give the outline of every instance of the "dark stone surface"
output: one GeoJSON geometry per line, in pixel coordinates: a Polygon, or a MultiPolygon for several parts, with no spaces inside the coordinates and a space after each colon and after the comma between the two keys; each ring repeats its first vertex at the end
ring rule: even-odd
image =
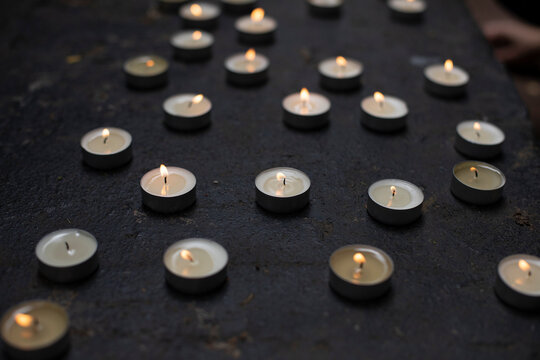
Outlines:
{"type": "Polygon", "coordinates": [[[280,22],[275,45],[258,49],[272,60],[269,83],[252,90],[227,85],[222,61],[230,54],[246,49],[238,44],[231,16],[221,17],[213,60],[194,64],[172,63],[168,87],[148,93],[126,89],[121,65],[125,59],[144,52],[172,56],[167,39],[179,26],[178,17],[157,14],[151,1],[44,0],[40,1],[4,1],[0,6],[1,41],[0,138],[1,145],[0,312],[23,300],[46,297],[67,307],[72,321],[72,347],[67,359],[176,358],[314,359],[337,358],[464,358],[479,359],[538,358],[540,353],[540,316],[511,309],[500,302],[493,293],[497,262],[506,255],[522,252],[539,255],[539,145],[533,141],[523,105],[502,67],[496,63],[461,1],[433,0],[422,25],[393,23],[382,0],[348,1],[340,19],[323,20],[310,17],[303,1],[267,1],[260,4],[280,22]],[[503,202],[485,209],[456,201],[449,191],[452,165],[463,159],[452,147],[457,122],[484,114],[507,133],[503,156],[491,162],[506,173],[507,183],[503,202]],[[212,237],[226,247],[230,255],[229,282],[218,292],[200,297],[178,296],[165,285],[161,256],[171,242],[190,236],[212,237]],[[396,262],[392,292],[384,298],[365,305],[342,300],[328,288],[328,259],[333,250],[348,243],[364,243],[383,248],[396,262]],[[65,227],[78,227],[92,232],[100,243],[100,270],[89,280],[73,285],[55,285],[38,276],[34,247],[43,234],[65,227]],[[198,178],[198,203],[189,210],[173,216],[160,216],[141,207],[139,178],[162,162],[191,169],[198,178]],[[422,187],[426,197],[423,219],[405,228],[390,228],[374,222],[366,213],[366,190],[373,181],[390,177],[404,178],[422,187]],[[295,215],[272,216],[255,205],[254,178],[261,171],[272,166],[292,166],[305,171],[312,179],[311,206],[295,215]],[[94,171],[81,163],[79,140],[86,131],[107,124],[124,128],[133,134],[134,161],[117,171],[94,171]],[[331,125],[322,131],[305,133],[286,128],[282,122],[281,98],[303,87],[328,95],[332,102],[331,125]],[[163,126],[161,103],[166,97],[179,92],[203,92],[213,101],[213,126],[197,133],[174,133],[163,126]],[[360,126],[360,99],[376,90],[402,97],[411,106],[407,131],[393,135],[375,134],[360,126]],[[468,98],[448,102],[424,93],[422,69],[426,59],[441,60],[447,56],[472,73],[468,98]],[[365,62],[364,88],[351,94],[330,94],[318,87],[317,61],[339,53],[365,62]]]}

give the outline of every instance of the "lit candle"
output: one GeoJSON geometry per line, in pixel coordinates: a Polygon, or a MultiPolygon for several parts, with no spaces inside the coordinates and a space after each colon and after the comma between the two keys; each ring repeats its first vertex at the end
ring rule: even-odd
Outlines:
{"type": "Polygon", "coordinates": [[[129,162],[132,158],[132,136],[126,131],[119,128],[108,127],[95,129],[85,134],[81,139],[80,144],[82,153],[83,161],[90,166],[99,169],[110,169],[122,166],[129,162]]]}
{"type": "Polygon", "coordinates": [[[391,225],[405,225],[415,221],[422,215],[422,206],[424,198],[422,190],[414,184],[403,180],[395,179],[386,179],[375,182],[368,188],[368,197],[367,210],[370,215],[377,220],[383,223],[391,225]]]}
{"type": "Polygon", "coordinates": [[[311,93],[304,87],[299,93],[294,93],[284,98],[282,102],[283,111],[283,119],[286,124],[294,128],[305,130],[318,129],[328,124],[329,120],[329,114],[331,106],[330,100],[321,94],[311,93]]]}
{"type": "Polygon", "coordinates": [[[442,64],[437,64],[426,67],[424,71],[425,83],[425,87],[427,91],[435,95],[443,97],[450,97],[448,98],[463,96],[466,92],[467,85],[469,81],[469,74],[464,70],[454,65],[452,60],[448,59],[442,64]]]}
{"type": "Polygon", "coordinates": [[[171,37],[170,43],[174,50],[174,55],[176,59],[187,61],[196,61],[210,58],[212,54],[212,49],[214,42],[214,38],[210,33],[199,30],[195,30],[193,31],[185,31],[177,33],[171,37]]]}
{"type": "Polygon", "coordinates": [[[499,262],[495,287],[496,294],[506,303],[521,309],[531,310],[540,308],[540,258],[535,256],[523,254],[518,254],[506,257],[499,262]]]}
{"type": "Polygon", "coordinates": [[[363,72],[363,66],[360,62],[350,58],[346,58],[342,56],[339,56],[335,58],[330,58],[320,62],[318,68],[320,76],[320,81],[322,86],[329,90],[340,91],[344,91],[356,89],[360,86],[361,77],[363,72]]]}
{"type": "Polygon", "coordinates": [[[274,41],[274,36],[277,26],[277,22],[272,18],[268,16],[265,16],[265,11],[261,8],[257,8],[252,11],[250,16],[244,16],[239,18],[235,23],[235,27],[238,33],[239,41],[251,44],[269,43],[274,41]]]}
{"type": "Polygon", "coordinates": [[[179,94],[168,98],[164,101],[163,106],[165,117],[165,124],[173,129],[180,130],[196,130],[210,125],[212,104],[208,98],[201,94],[179,94]]]}
{"type": "Polygon", "coordinates": [[[226,59],[225,64],[227,79],[232,84],[240,86],[250,86],[262,84],[268,80],[268,70],[270,63],[267,57],[257,53],[254,49],[248,49],[245,54],[236,54],[226,59]]]}
{"type": "Polygon", "coordinates": [[[190,0],[159,0],[159,9],[163,12],[173,13],[177,13],[181,5],[182,5],[188,2],[190,0]]]}
{"type": "Polygon", "coordinates": [[[461,122],[456,129],[456,135],[455,148],[460,152],[468,156],[479,159],[483,159],[492,158],[500,154],[503,143],[505,139],[505,134],[496,126],[490,123],[482,121],[471,120],[470,121],[461,122]]]}
{"type": "Polygon", "coordinates": [[[179,14],[183,21],[183,25],[187,28],[204,29],[212,29],[217,27],[219,18],[221,12],[218,6],[208,3],[199,2],[197,3],[192,3],[184,5],[180,8],[179,14]]]}
{"type": "Polygon", "coordinates": [[[377,91],[373,95],[362,100],[361,104],[362,114],[362,124],[367,127],[373,130],[383,132],[393,132],[402,129],[406,126],[406,118],[408,114],[408,108],[406,103],[401,99],[383,94],[377,91]]]}
{"type": "Polygon", "coordinates": [[[307,0],[308,8],[311,14],[315,16],[326,17],[336,17],[340,15],[343,4],[343,0],[307,0]]]}
{"type": "Polygon", "coordinates": [[[283,167],[267,169],[261,173],[255,178],[256,192],[256,200],[258,204],[266,210],[278,213],[287,213],[297,211],[308,205],[309,201],[309,194],[311,182],[308,176],[303,172],[293,168],[283,167]]]}
{"type": "Polygon", "coordinates": [[[424,14],[427,8],[426,2],[423,0],[388,0],[387,4],[390,10],[391,14],[395,19],[407,21],[418,21],[422,20],[424,14]]]}
{"type": "Polygon", "coordinates": [[[96,238],[91,234],[83,230],[77,229],[63,229],[48,234],[39,241],[36,247],[36,253],[39,263],[39,272],[50,280],[57,282],[71,282],[83,279],[89,276],[97,270],[98,266],[98,261],[97,250],[98,244],[96,238]]]}
{"type": "Polygon", "coordinates": [[[227,275],[228,253],[221,245],[211,240],[196,238],[191,238],[176,242],[169,247],[166,251],[163,258],[165,270],[165,277],[168,284],[175,289],[184,293],[197,294],[208,292],[217,288],[223,284],[226,280],[227,275]]]}
{"type": "Polygon", "coordinates": [[[144,89],[148,89],[163,86],[167,83],[168,70],[169,66],[168,62],[162,57],[155,55],[144,55],[132,58],[126,61],[123,68],[124,70],[127,85],[135,88],[144,89]]]}
{"type": "Polygon", "coordinates": [[[155,211],[165,213],[170,213],[183,210],[191,206],[196,200],[196,178],[191,172],[185,169],[176,167],[168,167],[162,164],[159,168],[154,169],[146,173],[141,179],[140,184],[142,192],[142,200],[144,205],[155,211]]]}
{"type": "Polygon", "coordinates": [[[257,0],[221,0],[222,7],[225,11],[233,13],[247,13],[251,11],[255,6],[257,2],[257,0]]]}
{"type": "Polygon", "coordinates": [[[487,163],[476,161],[464,161],[454,166],[453,171],[453,177],[451,185],[451,190],[454,195],[465,202],[481,205],[491,204],[498,201],[501,197],[506,180],[504,174],[494,166],[487,163]]]}
{"type": "Polygon", "coordinates": [[[367,300],[382,296],[390,289],[394,265],[392,260],[385,252],[378,248],[366,245],[355,244],[342,247],[338,249],[331,255],[329,260],[330,274],[329,283],[332,289],[343,296],[353,300],[367,300]]]}
{"type": "Polygon", "coordinates": [[[0,334],[6,351],[10,358],[21,359],[49,359],[59,357],[69,350],[69,318],[64,308],[54,303],[47,301],[36,300],[21,303],[11,308],[5,313],[0,321],[0,334]]]}

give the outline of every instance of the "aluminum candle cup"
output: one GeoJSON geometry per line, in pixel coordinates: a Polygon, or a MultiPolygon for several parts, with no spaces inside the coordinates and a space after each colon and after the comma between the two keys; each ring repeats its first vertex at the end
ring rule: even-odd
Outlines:
{"type": "Polygon", "coordinates": [[[332,289],[341,295],[352,300],[367,300],[379,297],[387,293],[391,285],[391,278],[394,268],[393,260],[382,250],[372,246],[356,244],[342,247],[336,250],[330,257],[329,263],[330,271],[329,283],[332,289]]]}
{"type": "Polygon", "coordinates": [[[303,172],[293,168],[283,167],[267,169],[261,173],[255,178],[256,192],[256,202],[263,208],[269,211],[277,213],[287,213],[297,211],[308,205],[310,188],[311,183],[309,177],[303,172]]]}
{"type": "Polygon", "coordinates": [[[40,300],[34,300],[21,303],[11,308],[5,313],[0,321],[1,338],[6,352],[10,358],[19,359],[43,360],[57,358],[69,350],[69,318],[64,308],[52,302],[40,300]]]}
{"type": "Polygon", "coordinates": [[[217,288],[223,284],[226,280],[227,275],[228,253],[221,245],[211,240],[196,238],[191,238],[176,242],[167,249],[164,255],[163,259],[165,270],[165,277],[168,284],[175,289],[181,292],[191,294],[198,294],[208,292],[217,288]]]}
{"type": "Polygon", "coordinates": [[[164,101],[163,106],[165,116],[164,119],[165,124],[169,127],[176,130],[196,130],[210,125],[212,104],[209,99],[200,94],[179,94],[168,98],[164,101]]]}
{"type": "Polygon", "coordinates": [[[142,192],[142,200],[144,205],[155,211],[163,213],[171,213],[183,210],[195,203],[196,199],[196,178],[191,172],[185,169],[176,167],[167,167],[161,164],[161,166],[146,173],[141,179],[140,184],[142,192]]]}
{"type": "Polygon", "coordinates": [[[521,254],[506,257],[500,261],[498,265],[495,289],[496,294],[506,303],[515,307],[528,310],[540,309],[540,258],[531,255],[521,254]]]}
{"type": "Polygon", "coordinates": [[[425,87],[428,92],[434,95],[442,97],[451,98],[459,97],[465,95],[469,78],[469,74],[461,68],[454,66],[452,60],[446,60],[444,64],[437,64],[426,67],[424,71],[425,83],[425,87]]]}
{"type": "Polygon", "coordinates": [[[98,244],[96,238],[91,234],[83,230],[77,229],[63,229],[48,234],[39,241],[36,247],[36,253],[39,263],[39,270],[41,274],[50,280],[63,283],[77,281],[86,278],[96,271],[98,267],[98,261],[97,250],[98,244]]]}
{"type": "Polygon", "coordinates": [[[236,54],[227,58],[224,65],[226,70],[227,81],[238,86],[252,86],[261,84],[267,81],[268,77],[268,70],[270,63],[267,57],[257,53],[253,49],[249,49],[245,54],[236,54]]]}
{"type": "Polygon", "coordinates": [[[375,182],[368,188],[368,196],[367,211],[372,217],[381,222],[390,225],[405,225],[413,222],[419,218],[422,214],[422,206],[424,198],[423,192],[415,185],[407,181],[396,179],[386,179],[375,182]]]}
{"type": "Polygon", "coordinates": [[[207,59],[212,56],[212,50],[214,42],[214,38],[210,33],[203,31],[196,30],[194,31],[185,31],[177,33],[171,37],[170,43],[174,50],[174,57],[177,59],[187,61],[194,61],[207,59]]]}
{"type": "Polygon", "coordinates": [[[458,198],[466,202],[478,205],[485,205],[497,202],[501,197],[506,180],[504,174],[497,168],[487,163],[476,161],[464,161],[454,166],[453,171],[453,177],[451,185],[451,192],[458,198]]]}
{"type": "Polygon", "coordinates": [[[85,134],[81,139],[80,143],[83,161],[88,165],[94,168],[101,169],[110,169],[122,166],[132,160],[132,137],[128,132],[119,128],[109,127],[107,128],[97,128],[85,134]]]}
{"type": "Polygon", "coordinates": [[[456,129],[456,133],[455,148],[461,153],[468,156],[479,159],[485,159],[495,157],[501,153],[502,145],[505,139],[505,135],[496,125],[481,121],[472,120],[461,122],[456,129]]]}
{"type": "Polygon", "coordinates": [[[309,130],[318,129],[328,124],[329,122],[329,114],[331,106],[330,100],[321,94],[311,93],[304,87],[299,93],[293,93],[282,100],[283,114],[283,120],[285,124],[291,127],[302,130],[309,130]]]}
{"type": "Polygon", "coordinates": [[[251,11],[255,6],[257,2],[257,0],[221,0],[222,7],[225,11],[233,13],[247,13],[251,11]]]}
{"type": "Polygon", "coordinates": [[[325,17],[336,17],[340,15],[343,3],[343,0],[307,0],[308,7],[311,14],[316,16],[325,17]]]}
{"type": "Polygon", "coordinates": [[[274,18],[266,16],[264,10],[260,8],[257,8],[252,11],[251,15],[240,17],[235,23],[235,27],[237,31],[239,40],[244,43],[253,44],[270,43],[274,41],[275,34],[277,27],[277,23],[274,18]]]}
{"type": "Polygon", "coordinates": [[[361,121],[363,125],[372,130],[383,132],[393,132],[403,129],[406,125],[406,120],[408,113],[408,108],[406,103],[402,100],[398,98],[384,95],[379,92],[375,92],[373,96],[363,99],[361,103],[362,116],[361,121]]]}
{"type": "Polygon", "coordinates": [[[185,4],[190,0],[159,0],[159,9],[163,12],[176,13],[179,9],[181,5],[185,4]]]}
{"type": "Polygon", "coordinates": [[[124,70],[127,85],[139,89],[149,89],[164,86],[167,82],[169,63],[163,58],[156,55],[142,55],[128,60],[124,64],[123,70],[124,70]]]}
{"type": "Polygon", "coordinates": [[[340,91],[344,91],[356,89],[360,86],[361,77],[363,72],[363,64],[353,59],[338,56],[337,58],[331,58],[321,61],[318,67],[321,85],[328,90],[340,91]]]}
{"type": "Polygon", "coordinates": [[[408,21],[418,21],[422,20],[422,19],[427,7],[425,0],[388,0],[387,4],[390,10],[392,17],[399,20],[408,21]]]}
{"type": "Polygon", "coordinates": [[[210,3],[196,2],[184,5],[179,9],[179,14],[183,22],[183,26],[186,28],[205,29],[215,29],[218,25],[219,17],[221,12],[218,6],[210,3]]]}

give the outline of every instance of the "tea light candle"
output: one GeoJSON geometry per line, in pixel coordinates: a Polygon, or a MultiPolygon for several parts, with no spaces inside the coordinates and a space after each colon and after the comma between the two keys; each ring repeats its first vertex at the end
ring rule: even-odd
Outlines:
{"type": "Polygon", "coordinates": [[[90,166],[99,169],[110,169],[122,166],[129,162],[132,158],[132,137],[128,132],[119,128],[109,127],[107,128],[97,128],[85,134],[81,139],[80,143],[83,161],[90,166]]]}
{"type": "Polygon", "coordinates": [[[318,68],[320,76],[320,81],[322,86],[329,90],[340,91],[352,90],[358,88],[360,85],[361,76],[363,72],[363,67],[362,63],[350,58],[347,59],[342,56],[338,56],[337,58],[330,58],[323,61],[319,64],[318,68]]]}
{"type": "Polygon", "coordinates": [[[339,16],[343,5],[343,0],[307,0],[308,7],[311,14],[316,16],[327,17],[339,16]]]}
{"type": "Polygon", "coordinates": [[[22,302],[7,310],[0,321],[0,326],[1,338],[7,353],[11,358],[20,359],[46,359],[57,358],[69,350],[69,318],[67,313],[64,308],[52,302],[39,300],[22,302]]]}
{"type": "Polygon", "coordinates": [[[123,68],[128,86],[141,89],[146,89],[164,86],[167,82],[169,63],[163,58],[156,55],[144,55],[132,58],[126,61],[123,68]]]}
{"type": "Polygon", "coordinates": [[[391,283],[391,279],[394,269],[394,265],[392,259],[382,250],[372,246],[356,244],[342,247],[336,250],[330,257],[329,263],[330,271],[329,283],[332,289],[343,296],[353,300],[367,300],[382,296],[390,289],[391,283]]]}
{"type": "Polygon", "coordinates": [[[256,53],[254,49],[248,49],[245,54],[236,54],[226,59],[225,64],[227,79],[230,83],[240,86],[251,86],[260,84],[266,82],[268,75],[268,70],[270,63],[267,57],[256,53]]]}
{"type": "Polygon", "coordinates": [[[177,12],[179,10],[180,6],[188,2],[190,0],[159,0],[159,9],[164,12],[168,12],[173,13],[177,12]]]}
{"type": "Polygon", "coordinates": [[[265,43],[269,43],[274,41],[274,37],[277,26],[277,22],[272,18],[265,15],[265,11],[261,8],[257,8],[252,11],[250,16],[244,16],[239,18],[235,23],[235,27],[238,33],[239,40],[242,42],[254,44],[265,43]]]}
{"type": "Polygon", "coordinates": [[[221,245],[211,240],[196,238],[191,238],[176,242],[169,247],[166,251],[163,258],[165,270],[165,277],[168,284],[175,289],[184,293],[193,294],[198,294],[208,292],[215,289],[223,284],[226,280],[227,275],[228,253],[221,245]]]}
{"type": "Polygon", "coordinates": [[[204,3],[195,3],[183,5],[180,9],[179,14],[183,21],[183,25],[187,28],[206,29],[212,29],[217,27],[219,18],[221,12],[218,6],[208,3],[204,3]]]}
{"type": "Polygon", "coordinates": [[[330,100],[321,94],[311,93],[304,87],[299,93],[294,93],[284,98],[282,102],[283,111],[283,119],[286,124],[294,128],[305,130],[310,130],[320,128],[328,124],[329,120],[329,114],[331,106],[330,100]]]}
{"type": "Polygon", "coordinates": [[[257,2],[257,0],[221,0],[222,7],[225,11],[235,13],[246,13],[251,11],[255,6],[257,2]]]}
{"type": "Polygon", "coordinates": [[[418,219],[422,214],[422,206],[424,198],[423,192],[415,185],[407,181],[396,179],[385,179],[376,182],[371,185],[368,190],[368,196],[367,211],[372,217],[381,222],[390,225],[406,225],[418,219]]]}
{"type": "Polygon", "coordinates": [[[456,97],[463,96],[466,92],[467,85],[469,81],[469,74],[463,69],[453,65],[453,61],[449,59],[445,61],[444,65],[437,65],[439,64],[428,66],[424,71],[425,83],[425,87],[427,91],[435,95],[443,97],[456,97]]]}
{"type": "Polygon", "coordinates": [[[422,19],[427,7],[425,0],[389,0],[387,3],[393,17],[399,20],[414,21],[418,21],[422,19]]]}
{"type": "Polygon", "coordinates": [[[260,206],[269,211],[279,213],[287,213],[297,211],[303,208],[309,203],[310,179],[305,173],[296,169],[287,167],[270,168],[262,172],[255,178],[256,192],[256,201],[260,206]]]}
{"type": "Polygon", "coordinates": [[[499,262],[495,287],[495,292],[502,300],[508,304],[522,309],[531,310],[540,308],[540,258],[535,256],[523,254],[519,254],[506,257],[499,262]]]}
{"type": "Polygon", "coordinates": [[[504,174],[494,166],[487,163],[475,161],[464,161],[454,166],[453,171],[453,177],[451,185],[451,190],[454,195],[460,199],[466,202],[479,205],[484,205],[496,202],[501,198],[504,186],[506,182],[504,174]]]}
{"type": "Polygon", "coordinates": [[[165,213],[170,213],[180,211],[185,209],[192,205],[196,200],[196,178],[191,172],[185,169],[177,167],[167,167],[163,164],[158,168],[154,169],[146,173],[141,179],[140,184],[142,192],[142,200],[144,205],[155,211],[165,213]]]}
{"type": "Polygon", "coordinates": [[[402,100],[398,98],[390,96],[386,96],[379,92],[375,92],[373,96],[365,98],[361,103],[362,115],[362,124],[367,127],[373,130],[383,132],[391,132],[399,130],[406,126],[406,118],[408,114],[408,108],[406,103],[402,100]]]}
{"type": "Polygon", "coordinates": [[[177,33],[171,37],[170,43],[174,50],[174,54],[175,58],[186,61],[193,61],[211,58],[214,41],[214,37],[209,33],[204,31],[196,30],[194,31],[185,31],[177,33]]]}
{"type": "Polygon", "coordinates": [[[165,116],[164,120],[166,125],[173,129],[180,130],[193,130],[202,128],[208,126],[211,121],[211,114],[212,104],[209,99],[200,94],[180,94],[167,98],[163,104],[163,107],[165,116]]]}
{"type": "Polygon", "coordinates": [[[77,229],[63,229],[48,234],[39,241],[36,247],[36,253],[39,263],[39,272],[52,281],[65,283],[80,280],[87,277],[96,271],[98,267],[98,261],[97,250],[98,244],[96,238],[91,234],[83,230],[77,229]]]}
{"type": "Polygon", "coordinates": [[[483,159],[495,157],[500,154],[503,143],[505,139],[505,134],[495,125],[482,121],[471,120],[462,122],[456,127],[456,134],[455,147],[459,152],[477,159],[483,159]]]}

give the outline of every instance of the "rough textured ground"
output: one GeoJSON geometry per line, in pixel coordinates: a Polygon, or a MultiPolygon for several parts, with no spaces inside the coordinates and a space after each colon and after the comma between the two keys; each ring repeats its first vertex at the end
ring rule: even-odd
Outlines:
{"type": "Polygon", "coordinates": [[[229,54],[246,49],[237,43],[231,16],[223,16],[216,37],[215,57],[209,62],[187,65],[172,61],[169,86],[153,92],[134,92],[123,86],[122,61],[138,53],[153,52],[170,57],[168,38],[178,27],[178,18],[158,14],[150,1],[52,1],[2,2],[1,7],[0,104],[1,148],[0,311],[22,300],[45,297],[67,306],[72,322],[70,359],[166,358],[322,359],[331,358],[462,358],[479,359],[538,358],[540,354],[540,316],[514,310],[502,304],[492,292],[497,263],[503,256],[523,252],[539,255],[539,207],[540,148],[533,142],[522,103],[502,67],[496,63],[461,1],[432,0],[425,23],[411,26],[392,22],[382,0],[349,1],[340,20],[318,20],[309,16],[302,1],[261,1],[268,13],[277,17],[280,25],[276,44],[258,49],[272,60],[271,79],[264,87],[247,90],[227,86],[222,62],[229,54]],[[456,201],[449,191],[452,165],[464,158],[453,149],[454,129],[459,121],[485,115],[504,130],[507,137],[503,156],[493,161],[508,177],[503,201],[486,209],[456,201]],[[331,126],[319,132],[303,133],[287,129],[281,122],[281,98],[305,86],[319,92],[316,64],[321,58],[343,54],[363,60],[366,70],[363,89],[351,94],[327,94],[332,102],[331,126]],[[175,240],[193,236],[211,237],[225,246],[230,254],[229,281],[219,292],[200,297],[185,297],[166,288],[161,259],[164,249],[175,240]],[[341,299],[327,287],[328,257],[338,246],[362,242],[383,248],[393,257],[396,266],[391,294],[372,303],[356,304],[341,299]],[[33,248],[42,235],[66,226],[89,230],[100,240],[100,270],[89,280],[65,287],[39,277],[33,248]],[[172,216],[161,216],[142,208],[138,184],[142,174],[163,162],[192,170],[198,178],[198,202],[191,210],[172,216]],[[426,197],[423,219],[403,229],[377,224],[365,211],[367,186],[374,181],[391,176],[406,179],[422,187],[426,197]],[[254,202],[254,178],[261,170],[278,165],[297,167],[311,176],[312,196],[310,207],[295,215],[276,216],[259,209],[254,202]],[[79,140],[86,131],[102,125],[125,127],[134,137],[134,161],[117,171],[95,171],[81,164],[79,140]],[[213,125],[203,132],[174,134],[162,125],[162,101],[170,94],[201,91],[214,102],[213,125]],[[411,109],[407,131],[393,135],[378,135],[361,128],[359,101],[376,89],[405,98],[411,109]],[[449,56],[473,74],[468,98],[457,101],[436,100],[423,92],[422,66],[449,56]]]}

